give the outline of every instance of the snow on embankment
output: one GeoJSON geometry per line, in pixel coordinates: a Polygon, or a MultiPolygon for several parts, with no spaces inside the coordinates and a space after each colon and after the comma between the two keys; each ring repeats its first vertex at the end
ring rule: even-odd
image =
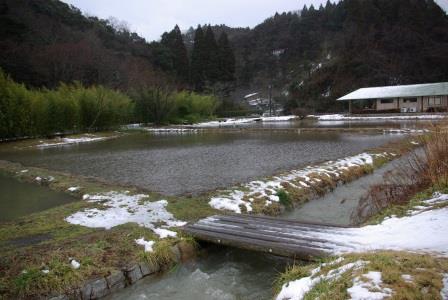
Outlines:
{"type": "Polygon", "coordinates": [[[57,142],[45,143],[38,144],[36,147],[40,148],[44,148],[55,147],[71,145],[83,143],[88,143],[92,142],[103,141],[111,138],[113,137],[102,137],[88,136],[84,136],[86,137],[74,138],[62,138],[57,140],[57,142]]]}
{"type": "Polygon", "coordinates": [[[334,161],[329,161],[323,164],[316,166],[310,166],[306,168],[292,171],[273,177],[269,180],[257,180],[250,182],[232,190],[223,191],[218,195],[211,198],[209,204],[215,209],[232,211],[236,213],[241,213],[241,207],[245,207],[247,212],[252,212],[253,208],[252,206],[254,202],[261,202],[266,206],[270,206],[272,203],[280,201],[277,192],[287,186],[297,189],[308,189],[314,185],[318,185],[323,181],[318,177],[326,177],[329,179],[338,180],[345,172],[354,167],[362,167],[368,165],[372,165],[375,157],[380,157],[395,156],[395,154],[384,153],[380,154],[373,154],[363,153],[358,155],[345,158],[334,161]]]}
{"type": "Polygon", "coordinates": [[[90,208],[75,213],[66,218],[66,221],[72,224],[80,225],[92,228],[104,228],[109,229],[116,226],[131,222],[136,223],[152,230],[162,238],[172,236],[176,236],[174,232],[161,228],[156,228],[160,223],[164,223],[163,228],[182,226],[187,223],[176,220],[172,214],[166,210],[168,202],[164,200],[153,202],[149,201],[148,196],[143,194],[132,195],[128,192],[118,193],[120,192],[108,192],[108,193],[93,195],[84,194],[83,199],[89,202],[97,204],[101,208],[90,208]]]}
{"type": "Polygon", "coordinates": [[[268,117],[246,118],[231,118],[223,120],[215,121],[211,121],[207,122],[199,123],[192,125],[195,127],[221,127],[241,125],[254,123],[259,122],[282,122],[289,121],[297,119],[297,116],[289,115],[291,116],[276,116],[268,117]]]}
{"type": "MultiPolygon", "coordinates": [[[[324,281],[329,282],[333,282],[339,280],[343,274],[356,272],[369,264],[369,261],[358,260],[354,262],[343,264],[339,267],[330,270],[326,272],[321,268],[338,265],[345,260],[341,257],[334,261],[329,263],[325,263],[312,270],[310,276],[301,278],[284,284],[280,292],[275,299],[280,300],[300,300],[318,284],[324,281]]],[[[352,300],[378,300],[383,299],[392,295],[393,291],[389,288],[383,286],[382,277],[381,272],[372,271],[353,278],[353,286],[346,290],[352,300]]]]}
{"type": "Polygon", "coordinates": [[[347,116],[340,114],[331,114],[327,115],[322,115],[317,117],[319,121],[327,121],[350,120],[363,120],[367,121],[376,120],[412,120],[419,119],[423,120],[440,119],[446,118],[448,116],[444,115],[429,114],[421,115],[398,115],[392,116],[388,115],[368,116],[347,116]]]}

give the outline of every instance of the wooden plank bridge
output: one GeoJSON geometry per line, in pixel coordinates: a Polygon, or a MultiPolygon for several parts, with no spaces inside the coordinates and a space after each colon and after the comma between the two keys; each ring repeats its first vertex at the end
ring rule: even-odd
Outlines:
{"type": "Polygon", "coordinates": [[[219,215],[203,219],[195,223],[184,226],[182,230],[200,240],[244,249],[269,253],[276,255],[298,258],[307,260],[328,255],[332,253],[337,248],[350,248],[350,246],[343,242],[344,227],[325,224],[306,223],[269,217],[246,215],[219,215]]]}

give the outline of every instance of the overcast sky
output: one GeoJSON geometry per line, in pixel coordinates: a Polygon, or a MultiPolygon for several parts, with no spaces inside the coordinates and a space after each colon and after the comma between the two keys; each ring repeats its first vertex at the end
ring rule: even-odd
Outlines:
{"type": "MultiPolygon", "coordinates": [[[[177,23],[183,31],[191,26],[195,27],[198,24],[225,24],[232,27],[253,27],[277,12],[292,11],[300,9],[305,5],[313,4],[317,7],[327,0],[125,0],[62,0],[79,8],[85,13],[106,19],[112,16],[129,24],[131,30],[138,33],[149,41],[159,39],[162,33],[172,29],[177,23]]],[[[436,0],[443,8],[448,12],[448,0],[436,0]]],[[[338,0],[330,0],[334,2],[338,0]]]]}
{"type": "Polygon", "coordinates": [[[291,11],[300,9],[305,5],[313,4],[318,6],[322,3],[326,3],[326,0],[125,0],[62,0],[79,8],[85,13],[106,19],[112,16],[127,22],[131,30],[136,32],[150,41],[159,39],[162,33],[172,29],[177,23],[183,31],[199,24],[225,24],[232,27],[252,27],[278,12],[291,11]]]}

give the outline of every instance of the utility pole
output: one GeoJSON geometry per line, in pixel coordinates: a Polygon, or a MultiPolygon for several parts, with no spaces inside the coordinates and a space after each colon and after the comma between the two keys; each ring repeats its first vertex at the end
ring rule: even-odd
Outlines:
{"type": "Polygon", "coordinates": [[[268,87],[269,91],[269,116],[272,116],[272,87],[271,83],[268,87]]]}

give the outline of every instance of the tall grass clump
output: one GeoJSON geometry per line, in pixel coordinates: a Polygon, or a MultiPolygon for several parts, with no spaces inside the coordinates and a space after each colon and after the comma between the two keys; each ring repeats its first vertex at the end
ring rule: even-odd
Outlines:
{"type": "Polygon", "coordinates": [[[388,209],[394,210],[394,214],[401,210],[407,211],[408,205],[411,205],[415,195],[429,189],[433,191],[442,191],[448,189],[448,132],[446,124],[439,124],[432,127],[430,133],[419,138],[420,147],[410,154],[408,159],[399,165],[394,170],[384,174],[384,182],[370,187],[366,197],[362,199],[355,216],[361,223],[363,218],[372,216],[387,208],[388,209]]]}
{"type": "Polygon", "coordinates": [[[437,126],[435,126],[431,135],[424,137],[424,144],[425,160],[420,168],[427,181],[431,182],[434,187],[442,189],[448,187],[448,124],[437,126]]]}
{"type": "Polygon", "coordinates": [[[23,85],[15,82],[0,69],[0,139],[5,139],[25,137],[52,135],[56,133],[75,133],[108,129],[123,124],[130,119],[132,111],[132,100],[122,93],[99,86],[85,87],[78,83],[68,85],[63,83],[55,90],[42,89],[36,90],[28,89],[23,85]]]}

